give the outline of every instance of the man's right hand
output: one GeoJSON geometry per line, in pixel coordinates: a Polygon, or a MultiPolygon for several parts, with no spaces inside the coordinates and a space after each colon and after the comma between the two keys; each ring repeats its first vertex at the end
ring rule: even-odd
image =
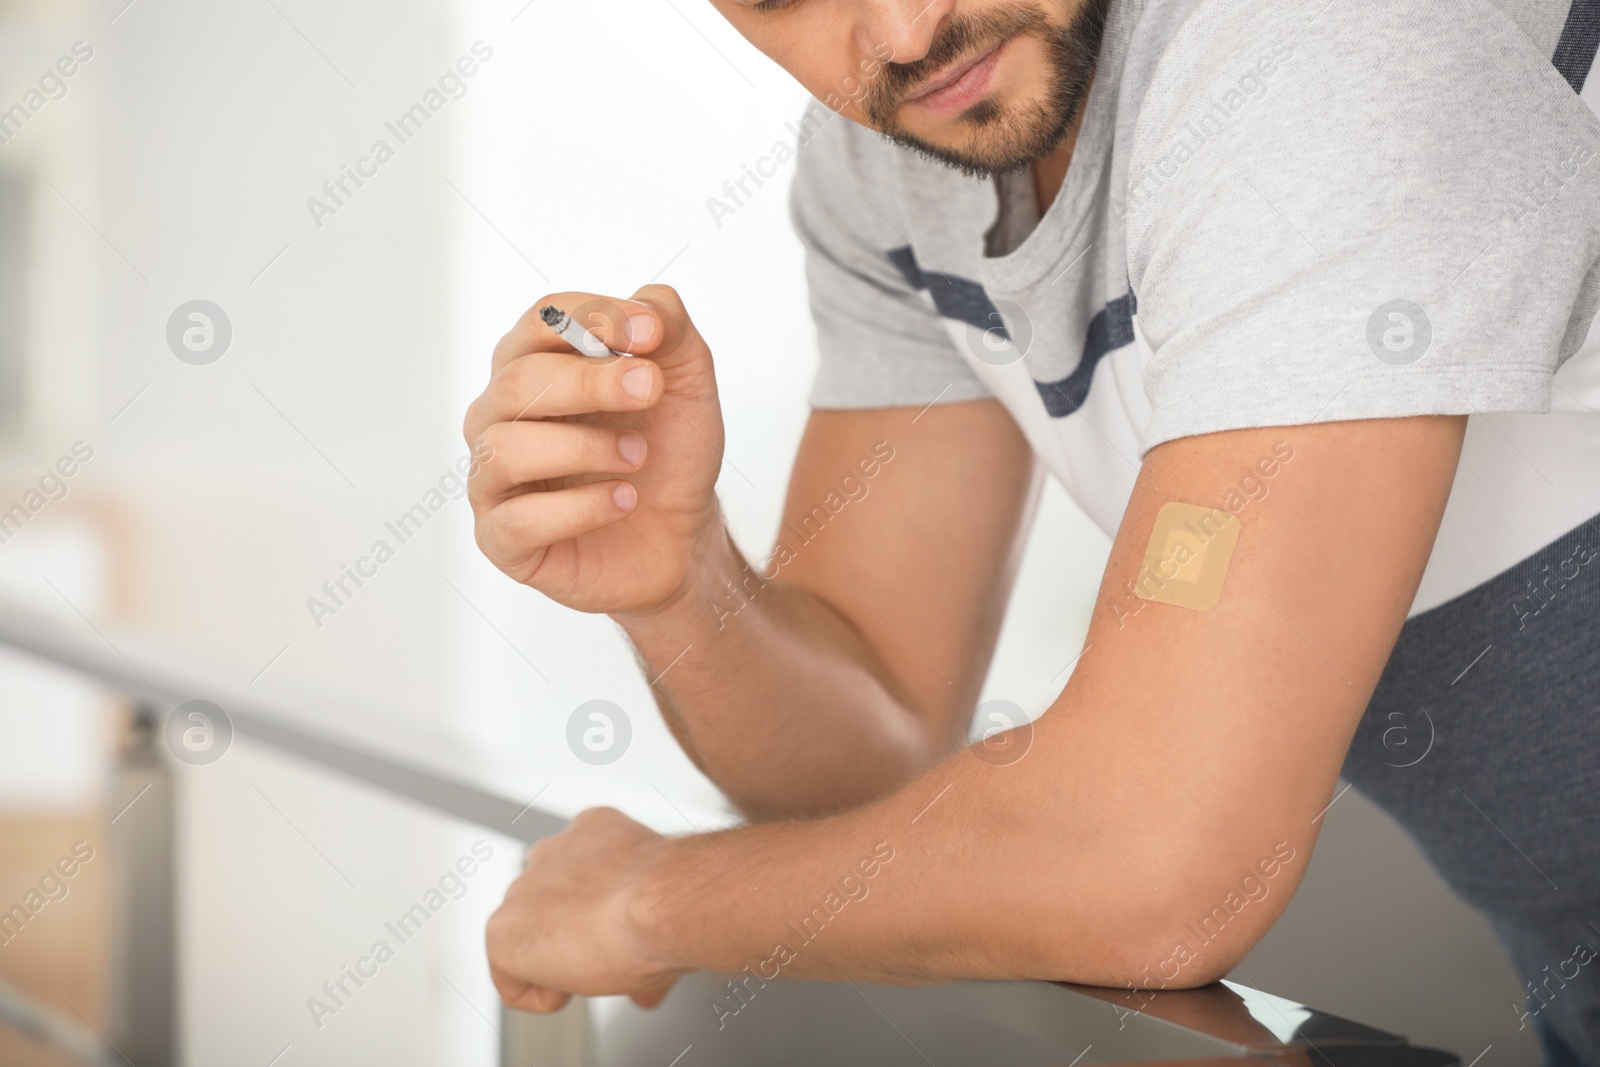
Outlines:
{"type": "Polygon", "coordinates": [[[673,289],[649,285],[623,301],[565,292],[538,301],[496,347],[492,381],[468,412],[464,432],[482,466],[468,482],[479,547],[500,570],[573,609],[608,614],[624,628],[647,673],[665,722],[688,756],[749,819],[813,817],[880,798],[962,743],[992,655],[1039,481],[1029,443],[998,400],[811,412],[790,479],[777,548],[757,567],[748,563],[730,539],[714,491],[725,440],[711,354],[673,289]],[[548,302],[560,307],[629,359],[586,360],[552,333],[537,313],[548,302]],[[622,387],[629,372],[649,384],[636,398],[622,387]],[[646,317],[651,333],[624,325],[635,312],[646,317]],[[649,455],[622,451],[639,442],[649,455]]]}
{"type": "Polygon", "coordinates": [[[722,521],[714,490],[725,440],[711,354],[673,288],[649,284],[624,301],[582,293],[556,293],[539,300],[495,346],[490,384],[467,411],[463,433],[474,454],[488,457],[468,483],[477,541],[484,554],[507,575],[578,611],[618,614],[646,613],[669,603],[691,585],[700,554],[722,544],[722,521]],[[637,358],[595,359],[580,356],[542,321],[537,309],[551,303],[567,312],[609,346],[637,358]]]}

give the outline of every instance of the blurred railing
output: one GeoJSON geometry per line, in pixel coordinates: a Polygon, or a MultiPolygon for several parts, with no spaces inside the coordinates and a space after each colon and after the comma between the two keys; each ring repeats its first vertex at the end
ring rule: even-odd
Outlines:
{"type": "MultiPolygon", "coordinates": [[[[107,1033],[68,1017],[0,982],[0,1021],[83,1064],[173,1067],[179,1062],[175,902],[174,776],[163,727],[170,710],[201,695],[225,708],[236,738],[271,748],[329,772],[389,793],[421,807],[530,843],[561,830],[565,817],[494,792],[450,773],[317,727],[295,710],[185,671],[169,656],[124,657],[132,642],[0,599],[0,646],[9,646],[126,695],[131,711],[108,804],[112,899],[109,1017],[107,1033]]],[[[787,1001],[827,1021],[833,1040],[849,1027],[838,1008],[859,994],[886,1022],[883,1003],[905,1013],[894,1031],[932,1064],[905,1030],[918,1018],[966,1017],[977,1031],[1023,1035],[1036,1044],[1089,1039],[1085,1063],[1283,1064],[1298,1067],[1460,1067],[1457,1056],[1409,1045],[1401,1038],[1229,982],[1197,990],[1149,995],[1048,983],[960,983],[912,990],[877,988],[872,997],[850,983],[776,983],[784,992],[767,996],[768,1005],[787,1001]]],[[[651,1023],[630,1007],[632,1028],[660,1048],[689,1038],[680,1058],[699,1044],[701,1055],[680,1064],[809,1063],[805,1050],[779,1049],[758,1025],[744,1026],[736,1039],[712,1037],[705,1002],[720,995],[720,975],[695,975],[684,979],[651,1023]]],[[[560,1065],[632,1064],[625,1052],[608,1054],[581,997],[565,1011],[549,1017],[501,1012],[501,1064],[560,1065]]],[[[1013,1052],[983,1048],[960,1063],[1055,1063],[1033,1051],[1013,1052]]],[[[858,1044],[862,1063],[884,1064],[889,1058],[865,1038],[858,1044]]]]}
{"type": "MultiPolygon", "coordinates": [[[[138,665],[124,656],[136,643],[0,599],[0,644],[63,668],[127,697],[131,711],[108,796],[108,844],[115,892],[111,916],[109,1035],[46,1007],[0,982],[0,1020],[91,1063],[132,1064],[136,1067],[172,1067],[178,1062],[174,818],[174,775],[163,732],[166,715],[179,705],[201,696],[225,709],[236,740],[264,745],[335,774],[387,792],[437,814],[449,816],[528,843],[560,831],[566,818],[487,790],[461,778],[308,725],[305,716],[238,687],[171,666],[172,656],[138,655],[138,665]]],[[[501,1029],[504,1041],[515,1041],[519,1052],[506,1046],[501,1059],[511,1062],[557,1063],[540,1052],[564,1055],[582,1026],[581,1011],[560,1022],[508,1012],[501,1029]]]]}

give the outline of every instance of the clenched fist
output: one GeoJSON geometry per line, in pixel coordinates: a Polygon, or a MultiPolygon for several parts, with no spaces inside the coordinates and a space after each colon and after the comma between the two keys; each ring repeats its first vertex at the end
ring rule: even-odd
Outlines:
{"type": "Polygon", "coordinates": [[[492,979],[506,1005],[528,1012],[549,1012],[561,1009],[573,995],[626,995],[645,1008],[659,1004],[685,969],[670,965],[653,952],[637,916],[639,887],[669,841],[612,808],[594,808],[579,814],[562,833],[539,842],[529,851],[523,874],[512,884],[486,928],[486,944],[492,979]]]}

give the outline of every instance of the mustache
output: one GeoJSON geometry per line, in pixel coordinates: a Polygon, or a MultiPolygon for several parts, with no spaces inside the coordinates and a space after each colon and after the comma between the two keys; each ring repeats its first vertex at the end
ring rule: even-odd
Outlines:
{"type": "Polygon", "coordinates": [[[886,63],[881,66],[864,102],[863,110],[871,118],[890,115],[904,98],[921,84],[957,59],[968,57],[992,45],[1026,32],[1040,32],[1050,28],[1046,15],[1037,8],[1019,3],[999,6],[974,15],[953,19],[945,25],[931,44],[926,55],[909,63],[886,63]]]}

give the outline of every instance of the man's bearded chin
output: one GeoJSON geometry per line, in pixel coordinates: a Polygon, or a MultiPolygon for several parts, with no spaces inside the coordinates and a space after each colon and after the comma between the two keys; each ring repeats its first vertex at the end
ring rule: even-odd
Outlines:
{"type": "Polygon", "coordinates": [[[1040,9],[1022,4],[1004,5],[947,23],[923,58],[908,64],[884,64],[861,105],[870,124],[894,143],[972,177],[983,178],[1020,168],[1046,155],[1062,141],[1074,125],[1088,95],[1111,0],[1087,0],[1066,27],[1054,26],[1040,9]],[[1027,34],[1041,43],[1048,91],[1044,100],[1003,107],[988,96],[963,112],[954,122],[970,131],[965,144],[954,148],[930,143],[899,127],[896,109],[910,91],[951,62],[1019,34],[1027,34]]]}

